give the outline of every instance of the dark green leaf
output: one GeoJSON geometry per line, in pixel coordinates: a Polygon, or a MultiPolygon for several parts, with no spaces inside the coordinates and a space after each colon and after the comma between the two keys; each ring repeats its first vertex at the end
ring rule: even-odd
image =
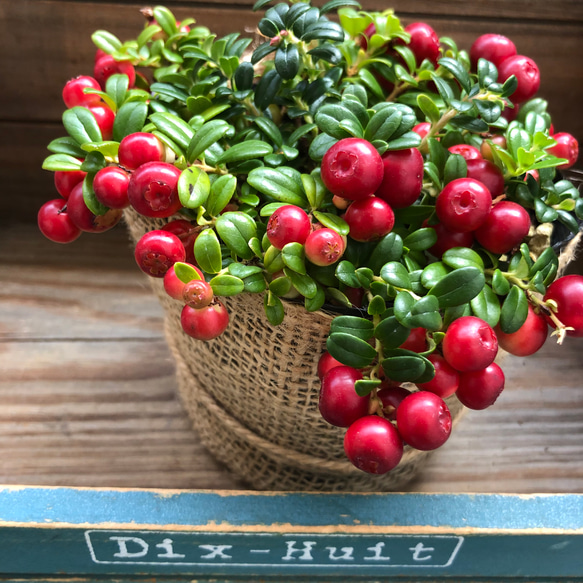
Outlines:
{"type": "Polygon", "coordinates": [[[313,59],[317,60],[319,59],[327,62],[333,64],[337,64],[341,62],[342,58],[342,54],[333,44],[329,43],[325,43],[308,51],[308,53],[313,59]]]}
{"type": "Polygon", "coordinates": [[[254,51],[252,55],[251,62],[253,65],[257,63],[271,53],[277,50],[277,45],[272,45],[269,39],[267,41],[258,46],[254,51]]]}
{"type": "Polygon", "coordinates": [[[360,282],[361,286],[368,290],[373,280],[374,274],[370,268],[366,267],[361,267],[356,270],[356,274],[360,282]]]}
{"type": "Polygon", "coordinates": [[[403,242],[404,246],[413,251],[423,251],[432,247],[437,241],[437,235],[435,229],[428,227],[417,230],[408,235],[403,242]]]}
{"type": "Polygon", "coordinates": [[[360,9],[361,7],[360,3],[355,0],[328,0],[320,9],[320,13],[323,14],[329,12],[338,10],[338,8],[343,7],[347,7],[351,6],[360,9]]]}
{"type": "Polygon", "coordinates": [[[368,342],[350,334],[342,333],[334,333],[328,337],[326,345],[327,349],[331,356],[346,366],[350,366],[356,368],[363,368],[370,365],[374,360],[376,356],[376,351],[368,342]]]}
{"type": "Polygon", "coordinates": [[[339,262],[336,268],[336,276],[340,282],[349,287],[356,288],[360,287],[360,281],[356,275],[356,271],[354,265],[348,261],[344,260],[339,262]]]}
{"type": "Polygon", "coordinates": [[[204,272],[211,273],[218,273],[222,268],[222,261],[220,245],[219,241],[213,229],[208,228],[202,231],[195,240],[194,247],[194,252],[197,263],[204,272]]]}
{"type": "Polygon", "coordinates": [[[425,94],[419,94],[417,97],[417,104],[422,112],[431,123],[437,122],[440,118],[440,114],[439,109],[431,97],[425,94]]]}
{"type": "Polygon", "coordinates": [[[471,84],[469,73],[467,72],[459,62],[454,59],[447,57],[439,59],[438,64],[448,70],[458,82],[462,88],[467,93],[469,93],[471,84]]]}
{"type": "Polygon", "coordinates": [[[346,316],[338,316],[333,319],[330,328],[330,333],[343,333],[352,335],[362,339],[363,340],[369,340],[373,335],[374,326],[372,321],[367,319],[354,316],[344,315],[346,316]]]}
{"type": "Polygon", "coordinates": [[[283,276],[284,277],[278,277],[272,280],[269,285],[269,290],[278,297],[282,297],[289,293],[292,288],[291,280],[287,277],[283,276]]]}
{"type": "Polygon", "coordinates": [[[194,166],[186,168],[181,174],[177,183],[178,193],[181,203],[184,207],[194,209],[204,205],[209,195],[211,186],[209,178],[205,172],[194,166]]]}
{"type": "Polygon", "coordinates": [[[406,133],[402,136],[396,139],[393,139],[388,143],[387,150],[392,151],[419,147],[422,140],[420,135],[415,132],[411,131],[406,133]]]}
{"type": "Polygon", "coordinates": [[[456,179],[461,178],[465,178],[467,175],[467,164],[465,159],[461,155],[455,154],[449,155],[449,157],[445,165],[444,172],[444,185],[456,179]]]}
{"type": "Polygon", "coordinates": [[[190,125],[177,116],[170,113],[155,113],[150,115],[150,119],[157,129],[166,135],[179,145],[183,150],[187,150],[194,135],[194,131],[190,125]]]}
{"type": "Polygon", "coordinates": [[[229,175],[222,175],[212,183],[209,197],[206,202],[206,211],[213,217],[218,216],[221,211],[227,206],[236,190],[237,182],[235,176],[229,175]]]}
{"type": "Polygon", "coordinates": [[[271,153],[274,149],[268,143],[258,140],[248,140],[234,145],[223,153],[217,160],[217,164],[227,164],[244,161],[265,156],[271,153]]]}
{"type": "Polygon", "coordinates": [[[282,167],[277,170],[263,167],[251,171],[248,176],[247,180],[250,185],[258,191],[280,202],[301,206],[305,206],[307,202],[301,188],[296,181],[282,173],[282,167]]]}
{"type": "Polygon", "coordinates": [[[440,329],[442,325],[442,320],[439,311],[439,302],[435,296],[428,295],[417,300],[407,292],[399,292],[394,303],[394,315],[401,324],[409,328],[413,328],[422,327],[429,330],[435,331],[440,329]]]}
{"type": "Polygon", "coordinates": [[[228,123],[222,120],[211,120],[203,125],[193,136],[188,146],[187,155],[188,162],[192,162],[200,157],[200,155],[212,145],[217,142],[225,136],[231,127],[228,123]]]}
{"type": "Polygon", "coordinates": [[[442,257],[442,262],[452,268],[457,269],[464,267],[474,267],[482,271],[484,270],[484,264],[480,255],[471,249],[464,247],[456,247],[446,251],[442,257]]]}
{"type": "Polygon", "coordinates": [[[339,126],[341,121],[348,121],[356,128],[358,128],[362,135],[363,129],[356,115],[347,107],[341,104],[328,104],[319,109],[315,117],[316,122],[321,131],[337,139],[349,137],[353,134],[339,126]]]}
{"type": "Polygon", "coordinates": [[[47,147],[48,150],[56,154],[63,154],[79,158],[84,158],[86,154],[84,150],[80,147],[78,143],[74,138],[68,136],[66,137],[57,138],[51,141],[47,147]]]}
{"type": "Polygon", "coordinates": [[[344,32],[340,25],[331,21],[319,21],[311,26],[309,26],[300,39],[306,42],[308,42],[315,40],[328,40],[340,42],[344,41],[344,32]]]}
{"type": "Polygon", "coordinates": [[[322,308],[325,302],[326,298],[324,290],[319,286],[317,286],[317,291],[316,295],[312,298],[306,298],[304,303],[306,311],[311,312],[315,312],[322,308]]]}
{"type": "Polygon", "coordinates": [[[492,279],[492,287],[494,292],[499,295],[507,295],[510,290],[510,285],[509,281],[505,278],[500,269],[496,269],[493,274],[492,279]]]}
{"type": "Polygon", "coordinates": [[[81,170],[88,173],[94,174],[105,167],[107,165],[104,157],[99,151],[93,151],[89,152],[85,160],[81,166],[81,170]]]}
{"type": "Polygon", "coordinates": [[[445,103],[449,105],[451,101],[455,97],[452,89],[446,81],[440,77],[432,73],[432,78],[437,88],[439,94],[445,103]]]}
{"type": "Polygon", "coordinates": [[[464,129],[474,133],[483,133],[487,132],[489,128],[488,124],[484,121],[480,119],[475,118],[468,115],[459,115],[452,119],[451,123],[460,129],[464,129]]]}
{"type": "Polygon", "coordinates": [[[372,316],[384,314],[387,308],[385,300],[380,295],[375,295],[370,301],[367,310],[368,314],[372,316]]]}
{"type": "Polygon", "coordinates": [[[375,247],[367,263],[374,273],[378,274],[385,263],[392,261],[396,261],[401,258],[403,251],[403,240],[397,233],[391,232],[380,240],[375,247]]]}
{"type": "Polygon", "coordinates": [[[113,128],[113,139],[119,142],[128,135],[141,131],[145,124],[148,112],[148,105],[142,101],[124,103],[118,111],[115,118],[113,128]]]}
{"type": "Polygon", "coordinates": [[[321,133],[314,139],[310,145],[309,150],[309,155],[311,159],[317,162],[321,161],[324,155],[330,147],[338,141],[337,139],[325,133],[321,133]]]}
{"type": "Polygon", "coordinates": [[[84,201],[87,207],[93,214],[97,216],[105,214],[109,209],[96,199],[93,187],[93,182],[94,174],[88,174],[84,179],[82,187],[82,190],[84,201]]]}
{"type": "Polygon", "coordinates": [[[318,291],[317,283],[307,274],[300,274],[286,267],[284,270],[285,275],[290,278],[295,289],[306,298],[311,299],[315,297],[318,291]]]}
{"type": "Polygon", "coordinates": [[[275,97],[281,85],[283,80],[275,68],[264,74],[256,88],[254,99],[255,105],[261,110],[267,109],[271,103],[273,103],[275,97]]]}
{"type": "Polygon", "coordinates": [[[114,74],[109,77],[106,82],[106,92],[115,104],[118,111],[124,102],[129,86],[129,80],[127,75],[114,74]]]}
{"type": "Polygon", "coordinates": [[[424,357],[412,351],[397,348],[385,352],[386,357],[382,362],[382,368],[388,378],[397,382],[426,382],[432,378],[435,374],[433,365],[424,357]]]}
{"type": "Polygon", "coordinates": [[[474,267],[463,267],[453,271],[444,277],[431,288],[428,293],[438,298],[440,308],[446,308],[461,305],[471,301],[474,297],[478,295],[483,288],[485,283],[485,279],[482,271],[474,267]]]}
{"type": "Polygon", "coordinates": [[[184,104],[186,103],[189,96],[187,92],[181,89],[175,84],[158,82],[154,83],[150,86],[150,90],[153,95],[159,95],[172,100],[176,100],[184,104]]]}
{"type": "Polygon", "coordinates": [[[235,71],[234,76],[234,80],[236,89],[240,91],[248,90],[252,88],[254,76],[254,69],[252,64],[247,61],[242,61],[239,65],[235,71]]]}
{"type": "Polygon", "coordinates": [[[500,317],[500,327],[504,333],[508,334],[516,332],[525,322],[528,314],[528,300],[524,291],[517,286],[513,285],[502,305],[500,317]]]}
{"type": "Polygon", "coordinates": [[[355,382],[354,388],[357,394],[363,397],[369,394],[376,388],[381,385],[382,381],[378,379],[360,379],[355,382]]]}
{"type": "Polygon", "coordinates": [[[404,265],[396,261],[388,262],[381,268],[380,275],[385,282],[398,288],[409,289],[411,288],[411,284],[408,272],[404,265]]]}
{"type": "Polygon", "coordinates": [[[270,323],[275,326],[279,325],[283,321],[285,314],[283,304],[279,298],[273,294],[268,292],[264,298],[264,309],[267,317],[270,323]]]}
{"type": "Polygon", "coordinates": [[[276,53],[274,61],[276,69],[280,76],[285,80],[293,79],[299,71],[300,63],[300,57],[298,49],[296,45],[290,43],[279,48],[276,53]]]}
{"type": "Polygon", "coordinates": [[[424,268],[421,275],[421,283],[426,289],[430,289],[432,287],[441,279],[451,271],[444,263],[440,262],[432,263],[424,268]]]}
{"type": "Polygon", "coordinates": [[[408,337],[411,329],[400,324],[395,316],[391,316],[384,319],[375,327],[374,336],[379,340],[385,350],[390,349],[397,348],[402,345],[408,337]]]}

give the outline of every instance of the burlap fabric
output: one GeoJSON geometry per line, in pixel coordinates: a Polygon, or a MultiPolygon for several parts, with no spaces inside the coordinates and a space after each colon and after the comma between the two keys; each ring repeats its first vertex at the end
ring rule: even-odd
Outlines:
{"type": "MultiPolygon", "coordinates": [[[[358,470],[345,458],[343,450],[344,429],[331,426],[322,419],[318,410],[319,381],[317,374],[318,360],[324,350],[333,314],[322,311],[308,314],[301,304],[286,303],[284,323],[276,327],[269,324],[264,314],[262,294],[245,294],[224,299],[230,315],[229,327],[219,338],[209,342],[197,341],[184,334],[180,325],[180,314],[183,304],[166,295],[161,280],[150,278],[151,284],[165,311],[165,335],[176,362],[179,395],[204,446],[219,460],[251,486],[258,489],[320,491],[389,491],[398,489],[414,477],[428,454],[406,447],[402,461],[395,470],[382,476],[372,476],[358,470]]],[[[146,232],[162,227],[167,221],[142,217],[132,210],[125,210],[124,216],[134,243],[146,232]]],[[[461,416],[463,409],[456,398],[447,400],[455,421],[461,416]]]]}
{"type": "MultiPolygon", "coordinates": [[[[258,489],[320,491],[391,491],[399,489],[416,475],[428,454],[406,446],[402,461],[395,470],[382,476],[373,476],[359,471],[346,460],[343,450],[344,429],[331,426],[322,419],[318,410],[319,381],[317,375],[318,359],[324,350],[332,314],[324,311],[308,314],[301,305],[286,302],[284,323],[276,327],[270,325],[264,315],[262,294],[245,294],[224,299],[230,315],[230,325],[219,338],[209,342],[197,341],[184,334],[180,325],[180,315],[183,305],[166,294],[161,280],[150,278],[152,285],[165,311],[165,335],[176,361],[179,395],[204,446],[219,460],[251,486],[258,489]]],[[[146,232],[163,226],[167,220],[148,219],[126,209],[124,216],[134,243],[146,232]]],[[[455,424],[465,409],[453,396],[447,400],[455,424]]]]}

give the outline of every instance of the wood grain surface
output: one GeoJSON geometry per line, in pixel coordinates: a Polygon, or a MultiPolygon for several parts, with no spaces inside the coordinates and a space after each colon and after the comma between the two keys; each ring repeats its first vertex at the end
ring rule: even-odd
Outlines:
{"type": "MultiPolygon", "coordinates": [[[[107,487],[210,488],[242,489],[243,485],[203,450],[175,394],[174,366],[162,333],[162,311],[134,262],[122,227],[101,235],[85,235],[70,246],[60,246],[44,240],[32,225],[14,224],[0,230],[0,483],[107,487]]],[[[495,406],[485,411],[468,412],[456,428],[449,442],[432,456],[422,474],[407,489],[425,492],[580,492],[583,486],[583,425],[582,340],[570,339],[560,348],[551,339],[536,356],[526,359],[507,357],[503,364],[508,386],[495,406]]]]}

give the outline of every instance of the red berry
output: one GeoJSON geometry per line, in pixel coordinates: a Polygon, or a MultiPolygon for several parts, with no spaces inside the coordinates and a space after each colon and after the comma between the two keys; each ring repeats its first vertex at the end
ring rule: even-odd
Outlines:
{"type": "Polygon", "coordinates": [[[116,166],[108,166],[98,171],[95,176],[93,182],[93,189],[97,200],[107,207],[117,209],[122,209],[129,206],[128,193],[128,188],[130,177],[126,171],[116,166]]]}
{"type": "Polygon", "coordinates": [[[422,139],[426,137],[429,132],[431,128],[431,123],[427,122],[423,122],[416,125],[412,128],[412,131],[416,132],[422,139]]]}
{"type": "Polygon", "coordinates": [[[473,231],[484,223],[489,213],[492,202],[492,197],[487,187],[482,183],[471,178],[459,178],[448,183],[437,197],[436,204],[436,214],[442,224],[448,229],[452,231],[462,232],[473,231]]]}
{"type": "Polygon", "coordinates": [[[339,366],[329,370],[322,380],[319,397],[319,410],[323,418],[332,425],[343,427],[347,427],[355,421],[368,413],[369,396],[361,397],[355,392],[355,381],[362,379],[362,373],[357,369],[346,366],[339,366]]]}
{"type": "Polygon", "coordinates": [[[482,157],[490,161],[493,161],[494,157],[489,141],[495,145],[500,147],[506,150],[507,144],[505,136],[499,134],[495,134],[484,140],[480,146],[480,150],[482,157]]]}
{"type": "Polygon", "coordinates": [[[73,241],[81,235],[81,231],[71,220],[65,208],[66,203],[61,199],[55,199],[47,202],[39,209],[38,216],[38,226],[43,235],[54,242],[61,243],[68,243],[73,241]]]}
{"type": "Polygon", "coordinates": [[[403,452],[403,443],[397,431],[389,421],[375,415],[369,415],[354,422],[347,430],[344,440],[344,448],[346,455],[353,465],[362,471],[373,474],[384,474],[395,468],[401,460],[403,452]]]}
{"type": "MultiPolygon", "coordinates": [[[[426,59],[436,67],[440,52],[439,38],[433,28],[423,22],[416,22],[410,24],[405,27],[405,31],[411,35],[410,43],[408,45],[414,54],[416,59],[417,67],[426,59]]],[[[399,40],[394,44],[406,44],[399,40]]]]}
{"type": "Polygon", "coordinates": [[[178,238],[174,235],[168,232],[160,230],[154,230],[144,234],[137,243],[134,255],[137,263],[141,270],[149,276],[162,278],[171,267],[177,262],[184,262],[185,258],[184,247],[178,238]]]}
{"type": "Polygon", "coordinates": [[[95,215],[90,211],[85,202],[82,189],[83,183],[79,183],[72,191],[67,201],[67,211],[70,218],[76,226],[85,232],[98,233],[106,231],[114,227],[120,220],[122,215],[122,211],[118,209],[109,209],[102,215],[95,215]]]}
{"type": "Polygon", "coordinates": [[[383,237],[391,231],[394,225],[395,219],[393,210],[386,202],[375,196],[370,197],[352,202],[343,217],[350,227],[349,236],[356,241],[365,242],[377,240],[383,237]]]}
{"type": "Polygon", "coordinates": [[[160,218],[168,217],[176,213],[182,206],[178,196],[177,183],[181,173],[179,169],[170,164],[159,162],[150,162],[140,166],[131,176],[128,191],[129,201],[136,211],[145,216],[160,218]]]}
{"type": "Polygon", "coordinates": [[[177,219],[170,222],[161,229],[170,232],[178,237],[181,241],[185,249],[186,257],[186,262],[192,264],[196,264],[194,253],[194,243],[199,233],[199,232],[188,220],[182,219],[177,219]]]}
{"type": "Polygon", "coordinates": [[[383,168],[383,180],[374,194],[388,203],[393,208],[404,208],[413,204],[420,195],[423,182],[423,158],[417,147],[408,149],[387,152],[382,156],[383,168]]]}
{"type": "Polygon", "coordinates": [[[410,330],[409,336],[407,338],[404,343],[400,345],[400,348],[412,351],[418,353],[424,352],[427,350],[427,346],[426,329],[421,327],[417,327],[410,330]]]}
{"type": "Polygon", "coordinates": [[[377,397],[381,400],[383,413],[388,420],[396,420],[396,411],[401,402],[408,396],[411,394],[411,391],[399,385],[393,386],[387,386],[385,387],[383,382],[382,388],[377,393],[377,397]]]}
{"type": "Polygon", "coordinates": [[[428,360],[435,366],[435,375],[433,379],[425,383],[416,383],[419,389],[433,393],[444,399],[455,393],[458,387],[459,381],[459,373],[447,363],[447,362],[440,354],[434,353],[428,356],[428,360]]]}
{"type": "Polygon", "coordinates": [[[484,34],[475,40],[470,50],[470,58],[473,70],[476,70],[478,59],[483,58],[491,62],[498,67],[502,61],[509,57],[516,55],[517,51],[513,42],[508,38],[504,36],[496,34],[484,34]]]}
{"type": "Polygon", "coordinates": [[[345,138],[331,146],[322,159],[321,176],[324,183],[332,194],[351,200],[356,200],[368,197],[376,191],[383,178],[383,165],[381,157],[371,143],[359,138],[345,138]]]}
{"type": "Polygon", "coordinates": [[[113,126],[115,119],[115,113],[110,108],[103,105],[91,105],[86,108],[93,114],[100,129],[104,141],[112,140],[113,136],[113,126]]]}
{"type": "Polygon", "coordinates": [[[137,132],[124,137],[120,144],[118,154],[119,163],[127,169],[135,169],[147,162],[158,162],[165,161],[165,147],[159,139],[153,134],[142,132],[137,132]]]}
{"type": "Polygon", "coordinates": [[[94,58],[94,63],[95,63],[103,57],[107,56],[108,53],[107,53],[101,49],[98,48],[96,51],[94,58]]]}
{"type": "Polygon", "coordinates": [[[102,89],[105,89],[107,79],[114,74],[124,74],[128,76],[129,84],[130,89],[135,83],[135,70],[132,64],[124,61],[118,62],[110,55],[104,55],[95,63],[94,72],[94,76],[100,85],[102,89]]]}
{"type": "MultiPolygon", "coordinates": [[[[175,265],[172,265],[164,275],[164,279],[163,283],[166,293],[171,297],[178,300],[183,301],[183,296],[184,288],[186,284],[177,277],[175,270],[175,265]]],[[[186,263],[198,273],[201,279],[204,279],[203,273],[195,266],[189,263],[186,263]]]]}
{"type": "Polygon", "coordinates": [[[413,448],[425,451],[436,449],[445,443],[449,437],[452,427],[451,414],[445,402],[435,394],[425,391],[420,391],[411,394],[403,400],[397,409],[397,429],[403,440],[413,448]]]}
{"type": "Polygon", "coordinates": [[[345,240],[335,231],[329,228],[323,228],[312,231],[305,241],[305,257],[312,263],[319,266],[325,266],[330,265],[338,261],[344,253],[346,246],[345,240]]]}
{"type": "Polygon", "coordinates": [[[518,83],[517,89],[510,97],[513,104],[520,104],[530,99],[536,95],[540,85],[540,73],[538,67],[534,61],[528,57],[521,55],[513,55],[503,60],[498,66],[498,82],[503,83],[512,75],[516,76],[518,83]]]}
{"type": "Polygon", "coordinates": [[[311,222],[309,217],[305,211],[299,207],[294,205],[285,205],[275,210],[268,220],[266,234],[271,244],[278,249],[282,249],[286,244],[294,242],[304,244],[311,230],[311,222]]]}
{"type": "Polygon", "coordinates": [[[523,325],[514,333],[504,333],[498,325],[495,330],[499,345],[503,349],[513,355],[522,357],[531,355],[538,351],[544,344],[547,338],[548,326],[547,320],[543,314],[535,312],[529,303],[527,318],[523,325]]]}
{"type": "Polygon", "coordinates": [[[205,280],[201,279],[202,280],[193,280],[185,284],[183,291],[183,301],[188,305],[194,308],[199,309],[206,307],[211,303],[214,297],[212,287],[205,280]]]}
{"type": "Polygon", "coordinates": [[[489,251],[496,254],[502,254],[507,253],[520,244],[529,232],[531,222],[528,212],[519,204],[509,201],[503,200],[492,207],[490,212],[486,220],[475,232],[475,237],[482,246],[489,251]]]}
{"type": "Polygon", "coordinates": [[[437,241],[429,250],[434,256],[440,258],[448,250],[455,247],[465,247],[469,248],[473,245],[474,239],[474,235],[471,231],[466,232],[450,231],[443,225],[440,223],[435,225],[429,225],[436,231],[437,237],[437,241]]]}
{"type": "Polygon", "coordinates": [[[460,376],[460,382],[456,395],[462,404],[471,409],[477,410],[481,410],[493,405],[496,400],[504,388],[505,379],[503,371],[495,362],[484,369],[476,371],[462,373],[460,376]]]}
{"type": "Polygon", "coordinates": [[[79,76],[68,81],[65,85],[62,92],[63,101],[68,109],[77,106],[86,106],[100,103],[102,98],[98,95],[89,93],[84,93],[84,89],[88,88],[89,89],[102,90],[99,84],[94,78],[87,76],[79,76]]]}
{"type": "MultiPolygon", "coordinates": [[[[555,315],[561,322],[565,326],[571,327],[575,329],[567,332],[567,335],[577,337],[583,337],[583,276],[574,274],[561,277],[555,280],[548,288],[544,297],[544,301],[551,300],[556,302],[558,309],[555,315]]],[[[549,318],[549,324],[555,328],[555,323],[549,318]]]]}
{"type": "Polygon", "coordinates": [[[571,134],[564,132],[560,132],[552,135],[552,136],[557,142],[557,144],[547,149],[547,152],[559,158],[567,159],[567,162],[558,166],[559,169],[567,169],[574,165],[578,158],[578,141],[571,134]]]}
{"type": "Polygon", "coordinates": [[[474,316],[463,316],[452,322],[446,332],[442,342],[443,355],[449,365],[461,372],[477,371],[489,366],[495,359],[498,349],[496,334],[488,323],[474,316]]]}
{"type": "Polygon", "coordinates": [[[483,159],[471,159],[466,161],[467,169],[467,177],[478,181],[485,185],[494,200],[504,193],[505,183],[502,171],[491,161],[483,159]]]}
{"type": "Polygon", "coordinates": [[[481,152],[475,147],[468,144],[458,144],[448,148],[449,152],[453,154],[461,155],[466,161],[470,160],[483,158],[481,152]]]}
{"type": "Polygon", "coordinates": [[[376,32],[376,28],[375,24],[371,22],[362,33],[359,38],[360,47],[366,51],[368,47],[368,41],[376,32]]]}
{"type": "Polygon", "coordinates": [[[181,313],[181,324],[185,333],[196,339],[206,341],[214,339],[223,333],[228,326],[229,320],[229,315],[227,309],[218,299],[214,303],[202,309],[195,309],[187,305],[185,305],[181,313]]]}
{"type": "Polygon", "coordinates": [[[321,356],[318,362],[317,373],[320,380],[322,380],[328,371],[336,367],[340,366],[344,366],[343,364],[332,357],[329,352],[325,351],[321,356]]]}
{"type": "Polygon", "coordinates": [[[54,174],[54,180],[55,186],[58,192],[64,199],[68,199],[73,188],[85,179],[86,172],[80,171],[56,171],[54,174]]]}

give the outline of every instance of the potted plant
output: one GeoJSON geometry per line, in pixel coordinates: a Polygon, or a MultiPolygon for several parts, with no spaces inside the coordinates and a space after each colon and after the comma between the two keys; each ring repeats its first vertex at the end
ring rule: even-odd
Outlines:
{"type": "Polygon", "coordinates": [[[331,0],[318,9],[307,2],[275,3],[259,0],[253,9],[266,9],[254,41],[235,32],[220,39],[191,19],[178,22],[165,6],[141,11],[147,20],[136,39],[123,42],[104,30],[91,37],[98,48],[93,76],[79,76],[65,84],[63,124],[67,135],[51,142],[43,168],[54,172],[60,198],[47,202],[39,211],[39,228],[49,239],[67,244],[85,232],[103,232],[124,218],[133,239],[137,264],[148,276],[166,311],[166,335],[176,359],[181,396],[207,448],[255,487],[276,489],[395,490],[413,475],[426,454],[444,444],[463,408],[482,409],[492,405],[504,388],[504,372],[495,360],[500,348],[520,357],[535,353],[547,339],[549,325],[558,338],[583,335],[583,276],[559,276],[577,241],[583,206],[577,187],[566,176],[579,154],[575,137],[553,128],[545,99],[538,98],[539,68],[506,37],[489,33],[477,38],[468,53],[421,21],[403,26],[393,11],[366,13],[355,0],[331,0]]]}

